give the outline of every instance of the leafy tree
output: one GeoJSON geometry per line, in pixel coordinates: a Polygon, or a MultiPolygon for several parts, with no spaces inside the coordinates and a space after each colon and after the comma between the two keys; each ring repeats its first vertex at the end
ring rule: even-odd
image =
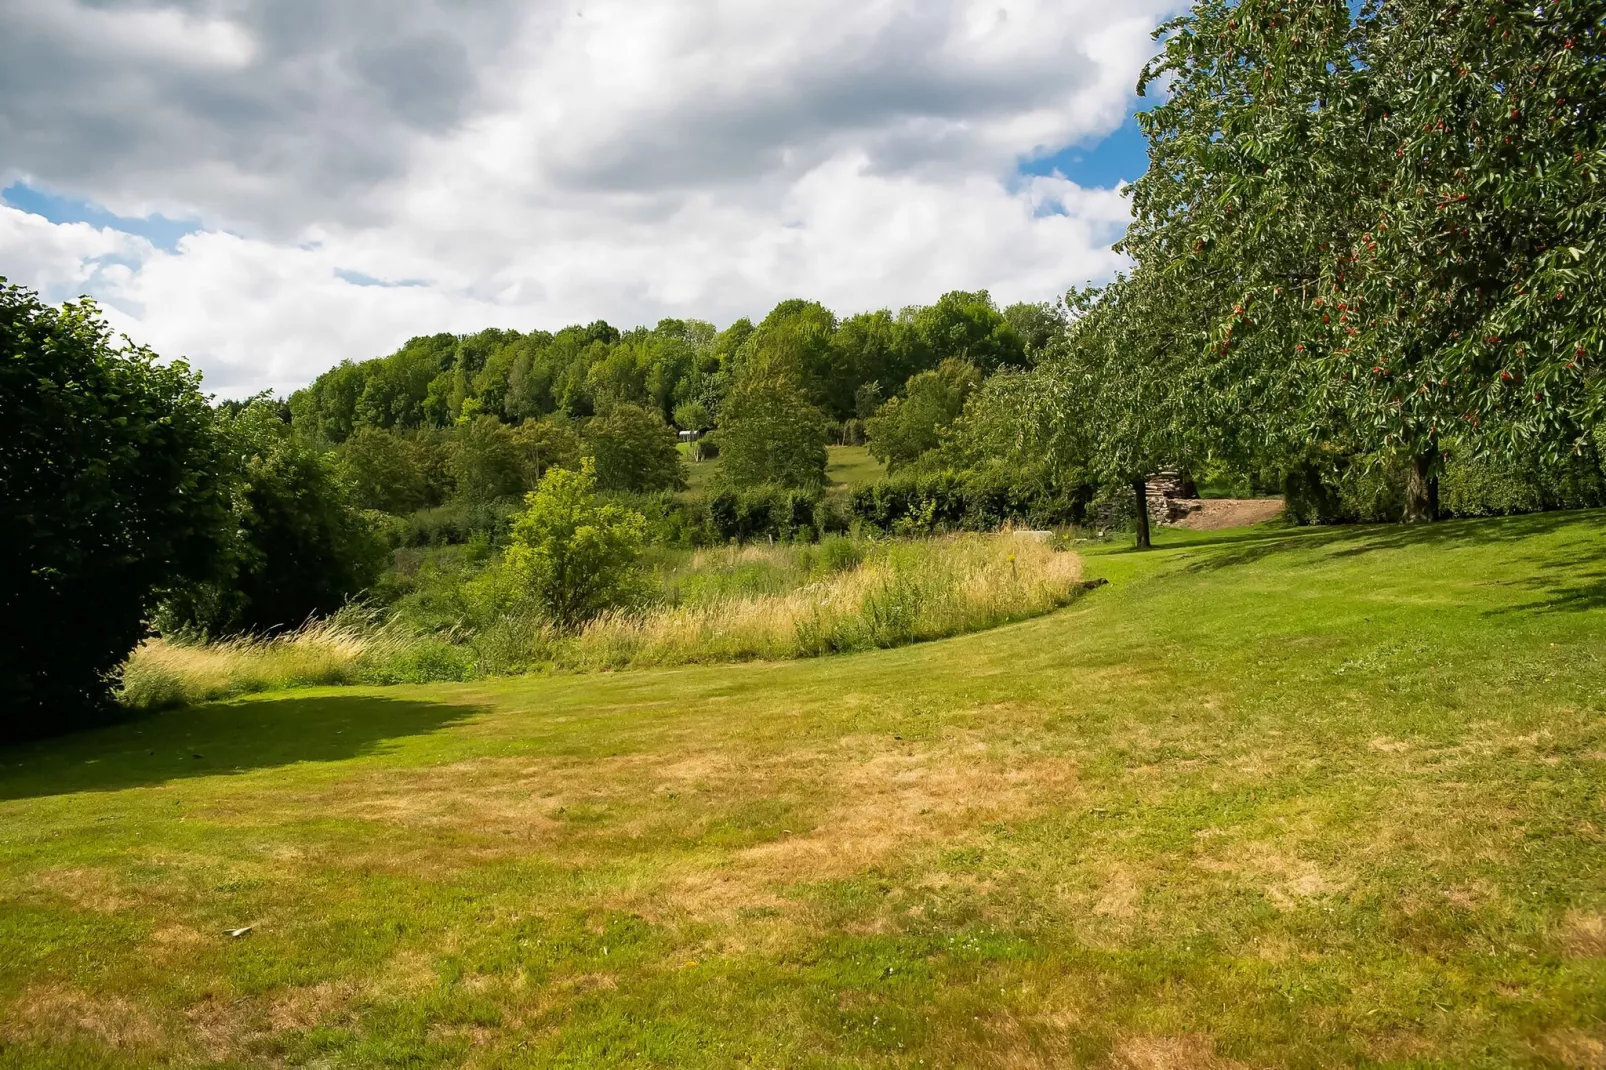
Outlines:
{"type": "Polygon", "coordinates": [[[552,393],[558,370],[553,359],[554,337],[544,332],[535,332],[504,348],[504,361],[498,363],[506,377],[502,387],[503,414],[511,420],[518,421],[547,415],[557,407],[552,393]]]}
{"type": "Polygon", "coordinates": [[[617,405],[629,404],[639,406],[647,402],[647,368],[638,347],[626,344],[615,348],[601,359],[590,365],[586,375],[586,389],[594,409],[599,412],[617,405]]]}
{"type": "Polygon", "coordinates": [[[553,415],[539,420],[527,420],[513,430],[513,439],[521,455],[526,486],[534,486],[551,467],[579,469],[583,445],[573,422],[561,416],[553,415]]]}
{"type": "Polygon", "coordinates": [[[657,412],[633,404],[616,404],[585,423],[582,437],[585,454],[593,463],[598,484],[602,489],[639,492],[683,488],[686,483],[685,465],[679,454],[675,433],[657,412]]]}
{"type": "Polygon", "coordinates": [[[309,386],[293,395],[290,402],[294,420],[307,436],[331,443],[342,443],[352,432],[357,422],[356,410],[358,401],[365,391],[367,376],[362,366],[345,361],[321,375],[309,386]]]}
{"type": "Polygon", "coordinates": [[[686,401],[677,406],[674,411],[674,422],[680,429],[691,431],[705,431],[713,424],[706,405],[699,401],[686,401]]]}
{"type": "Polygon", "coordinates": [[[779,303],[742,345],[737,355],[738,375],[755,379],[766,377],[785,379],[803,392],[811,404],[823,408],[831,407],[838,390],[838,374],[833,362],[833,338],[836,327],[835,315],[817,302],[792,299],[779,303]]]}
{"type": "Polygon", "coordinates": [[[428,497],[428,489],[415,452],[397,434],[364,425],[356,429],[335,451],[337,474],[351,501],[360,508],[400,515],[414,511],[424,505],[428,497]]]}
{"type": "Polygon", "coordinates": [[[216,423],[231,503],[233,530],[217,569],[209,576],[174,593],[163,609],[163,626],[195,629],[210,634],[267,633],[300,625],[309,617],[330,614],[375,583],[383,566],[383,548],[371,528],[345,494],[329,459],[295,433],[274,402],[260,398],[219,411],[216,423]]]}
{"type": "Polygon", "coordinates": [[[952,358],[968,361],[987,375],[1001,367],[1022,365],[1025,361],[1025,346],[1020,336],[997,308],[987,291],[968,292],[954,291],[942,296],[934,305],[913,311],[913,327],[921,343],[930,352],[933,363],[952,358]]]}
{"type": "Polygon", "coordinates": [[[881,388],[879,380],[872,380],[859,386],[855,389],[853,416],[859,420],[867,420],[874,415],[883,403],[881,388]]]}
{"type": "Polygon", "coordinates": [[[8,638],[0,647],[0,735],[11,738],[68,730],[107,708],[114,671],[144,636],[150,614],[165,591],[215,567],[228,521],[210,410],[198,389],[199,377],[180,361],[161,365],[149,350],[115,342],[90,301],[50,309],[32,293],[0,281],[0,483],[0,607],[8,624],[8,638]]]}
{"type": "Polygon", "coordinates": [[[528,474],[525,457],[512,430],[491,415],[479,415],[460,425],[454,433],[448,452],[448,467],[459,497],[471,502],[486,502],[516,496],[526,491],[528,474]]]}
{"type": "Polygon", "coordinates": [[[793,488],[816,488],[824,485],[827,462],[827,419],[800,388],[783,375],[744,373],[726,401],[721,427],[711,437],[722,458],[722,476],[737,488],[769,484],[793,488]]]}
{"type": "Polygon", "coordinates": [[[1602,411],[1599,352],[1605,339],[1598,239],[1606,208],[1599,179],[1606,104],[1597,90],[1606,41],[1599,3],[1518,5],[1492,0],[1447,5],[1418,0],[1367,3],[1356,11],[1340,0],[1293,7],[1269,0],[1209,1],[1164,27],[1166,46],[1145,77],[1166,84],[1167,101],[1140,118],[1151,141],[1151,169],[1134,187],[1134,224],[1125,243],[1148,287],[1196,313],[1197,366],[1229,413],[1238,441],[1278,442],[1319,456],[1333,440],[1352,439],[1386,468],[1402,462],[1409,472],[1406,516],[1421,520],[1433,515],[1433,482],[1451,439],[1473,449],[1576,450],[1602,411]]]}
{"type": "Polygon", "coordinates": [[[936,362],[909,320],[894,317],[890,311],[882,310],[848,317],[843,320],[832,340],[832,366],[836,375],[831,402],[831,414],[839,419],[851,418],[868,419],[883,399],[879,384],[902,384],[918,372],[929,370],[936,362]],[[866,404],[867,395],[874,395],[874,404],[866,404]]]}
{"type": "Polygon", "coordinates": [[[1067,323],[1065,306],[1059,303],[1043,302],[1039,303],[1018,303],[1005,308],[1002,314],[1005,321],[1021,341],[1025,357],[1029,361],[1036,361],[1046,354],[1064,333],[1067,323]]]}
{"type": "Polygon", "coordinates": [[[559,628],[576,628],[609,609],[630,603],[639,590],[639,562],[645,538],[645,519],[638,513],[598,500],[594,467],[588,459],[579,472],[552,468],[526,500],[526,510],[515,519],[506,561],[523,578],[533,596],[559,628]]]}
{"type": "Polygon", "coordinates": [[[889,399],[866,425],[871,454],[887,465],[889,472],[912,463],[941,443],[942,435],[959,416],[967,399],[980,383],[980,377],[974,365],[962,360],[948,359],[933,371],[920,373],[909,380],[905,396],[889,399]]]}
{"type": "Polygon", "coordinates": [[[1213,430],[1213,397],[1201,392],[1197,384],[1198,367],[1187,340],[1192,313],[1169,302],[1164,288],[1145,286],[1143,277],[1133,280],[1120,278],[1102,291],[1070,295],[1079,316],[1069,331],[1061,358],[1049,366],[1061,372],[1062,389],[1057,399],[1062,429],[1079,422],[1089,445],[1088,461],[1092,476],[1102,486],[1131,488],[1138,548],[1150,547],[1147,477],[1169,464],[1187,465],[1192,456],[1207,449],[1213,430]]]}
{"type": "Polygon", "coordinates": [[[965,400],[964,409],[932,457],[938,470],[990,472],[1007,478],[1013,484],[1034,486],[1047,495],[1064,499],[1080,494],[1089,481],[1094,440],[1086,417],[1086,398],[1071,395],[1080,385],[1062,364],[1040,365],[1028,371],[1005,370],[988,378],[965,400]]]}

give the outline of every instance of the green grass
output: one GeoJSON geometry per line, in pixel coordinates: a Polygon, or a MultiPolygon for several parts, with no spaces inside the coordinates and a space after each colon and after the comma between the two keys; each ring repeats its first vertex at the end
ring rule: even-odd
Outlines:
{"type": "Polygon", "coordinates": [[[719,462],[718,458],[702,461],[693,461],[690,444],[681,443],[677,448],[686,462],[687,484],[682,496],[691,497],[706,493],[712,485],[719,470],[719,462]]]}
{"type": "Polygon", "coordinates": [[[388,689],[326,690],[207,706],[0,754],[0,1066],[293,1065],[328,1066],[1584,1066],[1606,1059],[1606,672],[1606,515],[1594,512],[1392,529],[1162,533],[1155,553],[1092,552],[1086,565],[1112,585],[1049,617],[941,642],[842,658],[388,689]]]}
{"type": "MultiPolygon", "coordinates": [[[[830,486],[850,489],[884,478],[885,466],[873,458],[866,446],[834,446],[828,446],[827,480],[830,486]]],[[[685,494],[689,496],[706,492],[715,483],[720,463],[719,458],[694,464],[690,459],[689,446],[682,444],[679,448],[687,460],[688,484],[685,494]]]]}
{"type": "Polygon", "coordinates": [[[867,446],[828,446],[827,478],[832,485],[853,488],[878,481],[885,477],[885,466],[871,455],[867,446]]]}

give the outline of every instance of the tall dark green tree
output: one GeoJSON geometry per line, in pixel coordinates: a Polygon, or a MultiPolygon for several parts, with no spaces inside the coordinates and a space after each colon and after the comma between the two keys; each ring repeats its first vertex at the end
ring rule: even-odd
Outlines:
{"type": "Polygon", "coordinates": [[[405,439],[370,426],[363,426],[354,431],[335,452],[336,472],[352,502],[361,508],[402,515],[421,507],[430,495],[425,476],[419,465],[417,453],[405,439]]]}
{"type": "Polygon", "coordinates": [[[932,305],[914,311],[913,326],[919,339],[929,354],[932,365],[947,359],[958,359],[970,362],[985,373],[1025,364],[1025,343],[1007,318],[999,311],[988,292],[984,290],[975,292],[954,291],[943,295],[932,305]]]}
{"type": "Polygon", "coordinates": [[[943,435],[959,416],[967,399],[980,385],[981,377],[974,365],[951,357],[934,370],[921,373],[909,379],[904,396],[890,398],[868,422],[866,429],[871,453],[892,472],[912,463],[941,444],[943,435]]]}
{"type": "Polygon", "coordinates": [[[232,533],[218,567],[210,577],[175,592],[163,607],[163,627],[192,629],[213,636],[244,633],[265,634],[297,627],[311,617],[331,614],[375,583],[384,564],[383,547],[340,483],[332,458],[296,434],[277,403],[261,398],[221,409],[215,425],[230,502],[232,533]]]}
{"type": "Polygon", "coordinates": [[[825,415],[811,403],[807,394],[785,375],[746,370],[738,380],[726,402],[719,430],[712,437],[720,452],[723,477],[738,488],[772,484],[795,488],[816,488],[824,484],[827,464],[827,428],[825,415]]]}
{"type": "Polygon", "coordinates": [[[582,434],[583,453],[593,461],[597,485],[604,490],[631,491],[652,491],[683,488],[686,482],[685,465],[678,452],[676,433],[655,410],[629,404],[616,404],[585,423],[582,434]]]}
{"type": "Polygon", "coordinates": [[[165,592],[215,568],[229,526],[211,410],[198,390],[199,377],[181,362],[163,364],[148,350],[116,342],[91,302],[48,308],[32,293],[0,281],[0,525],[0,608],[8,635],[0,647],[0,736],[17,737],[61,731],[84,723],[107,709],[116,669],[143,637],[150,615],[165,592]]]}

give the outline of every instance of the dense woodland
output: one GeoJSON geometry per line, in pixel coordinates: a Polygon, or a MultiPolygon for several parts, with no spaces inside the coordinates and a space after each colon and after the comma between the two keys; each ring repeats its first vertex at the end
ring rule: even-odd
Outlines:
{"type": "Polygon", "coordinates": [[[589,496],[638,541],[696,545],[748,538],[808,540],[846,529],[904,534],[1007,524],[1133,526],[1146,546],[1145,478],[1168,466],[1242,493],[1285,493],[1293,522],[1410,521],[1603,504],[1606,315],[1601,272],[1606,61],[1602,3],[1390,0],[1363,5],[1204,1],[1157,31],[1158,53],[1143,76],[1151,167],[1132,187],[1126,275],[1051,303],[998,306],[987,292],[950,292],[923,306],[842,316],[808,300],[784,301],[757,324],[670,320],[624,332],[607,324],[415,338],[387,357],[340,364],[288,398],[208,405],[187,368],[113,341],[88,303],[48,309],[24,289],[5,289],[0,324],[4,344],[6,615],[37,622],[34,637],[7,650],[3,672],[15,722],[100,701],[122,659],[148,630],[211,636],[288,628],[372,590],[396,547],[469,542],[536,553],[525,498],[561,473],[584,474],[580,490],[557,479],[571,506],[589,496]],[[845,494],[826,488],[827,444],[863,442],[888,469],[886,481],[845,494]],[[707,489],[687,491],[688,464],[718,466],[707,489]],[[703,436],[682,450],[676,431],[703,436]]]}

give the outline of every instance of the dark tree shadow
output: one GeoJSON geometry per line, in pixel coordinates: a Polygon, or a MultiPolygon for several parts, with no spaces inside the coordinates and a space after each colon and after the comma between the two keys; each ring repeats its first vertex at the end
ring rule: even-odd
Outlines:
{"type": "Polygon", "coordinates": [[[113,791],[194,777],[236,773],[297,763],[341,761],[380,751],[386,741],[438,731],[483,712],[475,706],[369,696],[322,696],[233,701],[174,710],[68,736],[0,747],[0,800],[45,796],[87,791],[113,791]]]}
{"type": "Polygon", "coordinates": [[[1598,553],[1576,552],[1545,562],[1533,576],[1513,581],[1507,581],[1507,585],[1534,592],[1535,600],[1488,611],[1486,615],[1497,616],[1528,612],[1576,612],[1606,608],[1606,560],[1598,553]]]}
{"type": "Polygon", "coordinates": [[[1510,517],[1445,521],[1424,525],[1368,525],[1271,529],[1256,535],[1195,540],[1185,545],[1203,548],[1221,547],[1221,551],[1188,565],[1188,571],[1205,572],[1254,563],[1279,554],[1322,551],[1335,558],[1347,558],[1412,547],[1446,547],[1454,545],[1493,545],[1516,542],[1551,533],[1592,519],[1598,522],[1606,518],[1602,512],[1577,510],[1510,517]]]}

